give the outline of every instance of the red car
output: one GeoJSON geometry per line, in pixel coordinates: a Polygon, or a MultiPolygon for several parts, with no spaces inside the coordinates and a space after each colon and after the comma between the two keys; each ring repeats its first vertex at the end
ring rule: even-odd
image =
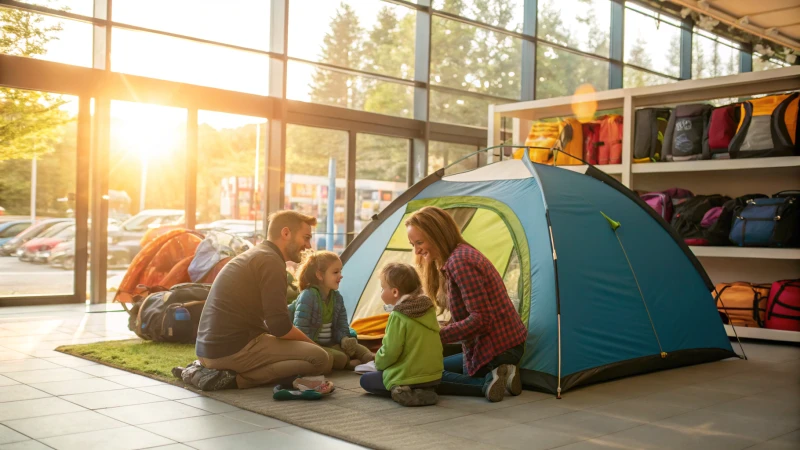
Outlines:
{"type": "Polygon", "coordinates": [[[47,263],[51,250],[60,243],[74,239],[75,235],[75,226],[74,222],[66,222],[64,223],[55,225],[41,236],[33,239],[24,244],[18,253],[19,261],[28,261],[38,263],[47,263]]]}

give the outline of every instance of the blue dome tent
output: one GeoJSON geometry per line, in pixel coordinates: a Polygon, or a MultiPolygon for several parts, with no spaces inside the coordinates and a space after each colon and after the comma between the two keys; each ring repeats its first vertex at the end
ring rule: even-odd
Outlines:
{"type": "Polygon", "coordinates": [[[342,254],[344,279],[340,287],[351,321],[383,313],[378,275],[386,262],[413,262],[413,251],[407,239],[404,222],[414,211],[431,204],[447,210],[460,226],[465,239],[490,259],[505,280],[508,292],[529,332],[521,365],[524,386],[557,394],[577,386],[652,371],[736,357],[712,298],[713,284],[696,258],[668,224],[633,193],[616,180],[590,165],[584,173],[532,163],[525,152],[524,160],[507,160],[447,177],[442,169],[418,182],[375,217],[342,254]]]}

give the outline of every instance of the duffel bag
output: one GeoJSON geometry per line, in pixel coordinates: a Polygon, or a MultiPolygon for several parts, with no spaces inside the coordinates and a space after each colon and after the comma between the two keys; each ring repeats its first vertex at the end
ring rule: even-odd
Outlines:
{"type": "Polygon", "coordinates": [[[767,308],[765,322],[765,328],[800,332],[800,279],[793,280],[783,280],[774,282],[771,288],[767,308]]]}
{"type": "Polygon", "coordinates": [[[734,218],[729,237],[733,244],[744,247],[752,246],[759,247],[796,247],[800,241],[800,234],[797,229],[800,224],[800,191],[784,191],[776,194],[771,198],[759,198],[748,200],[744,206],[737,209],[734,214],[734,218]]]}
{"type": "Polygon", "coordinates": [[[797,131],[798,127],[798,104],[800,100],[800,95],[796,92],[789,94],[773,95],[749,100],[742,103],[740,107],[740,118],[737,131],[730,143],[729,150],[731,158],[736,158],[798,155],[797,131]]]}
{"type": "Polygon", "coordinates": [[[715,299],[717,308],[725,323],[736,326],[755,327],[763,328],[770,290],[770,284],[753,284],[746,282],[736,282],[732,283],[720,283],[715,286],[716,295],[715,299]]]}

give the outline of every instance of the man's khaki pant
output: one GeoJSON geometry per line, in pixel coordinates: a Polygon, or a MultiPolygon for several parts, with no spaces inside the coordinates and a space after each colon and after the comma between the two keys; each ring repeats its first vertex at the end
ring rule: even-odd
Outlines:
{"type": "Polygon", "coordinates": [[[237,386],[241,389],[259,386],[294,376],[310,376],[330,373],[332,366],[332,359],[322,347],[305,342],[292,340],[283,340],[269,334],[264,333],[251,340],[243,349],[232,355],[215,359],[199,358],[200,362],[206,367],[219,370],[227,369],[237,372],[237,386]]]}

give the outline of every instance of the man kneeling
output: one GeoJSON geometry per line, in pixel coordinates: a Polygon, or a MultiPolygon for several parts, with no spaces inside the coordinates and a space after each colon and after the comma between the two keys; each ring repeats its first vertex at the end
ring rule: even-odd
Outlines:
{"type": "MultiPolygon", "coordinates": [[[[331,371],[332,363],[327,352],[294,326],[288,315],[286,295],[287,291],[286,260],[300,262],[302,250],[311,248],[312,226],[316,226],[316,219],[293,211],[280,211],[270,216],[267,240],[231,260],[222,270],[213,283],[200,320],[195,352],[206,368],[236,372],[235,385],[241,389],[277,382],[290,384],[298,376],[320,375],[331,371]]],[[[304,379],[303,385],[313,384],[321,393],[327,393],[333,386],[329,383],[304,379]]],[[[230,377],[230,385],[224,387],[232,387],[234,377],[230,377]]]]}

